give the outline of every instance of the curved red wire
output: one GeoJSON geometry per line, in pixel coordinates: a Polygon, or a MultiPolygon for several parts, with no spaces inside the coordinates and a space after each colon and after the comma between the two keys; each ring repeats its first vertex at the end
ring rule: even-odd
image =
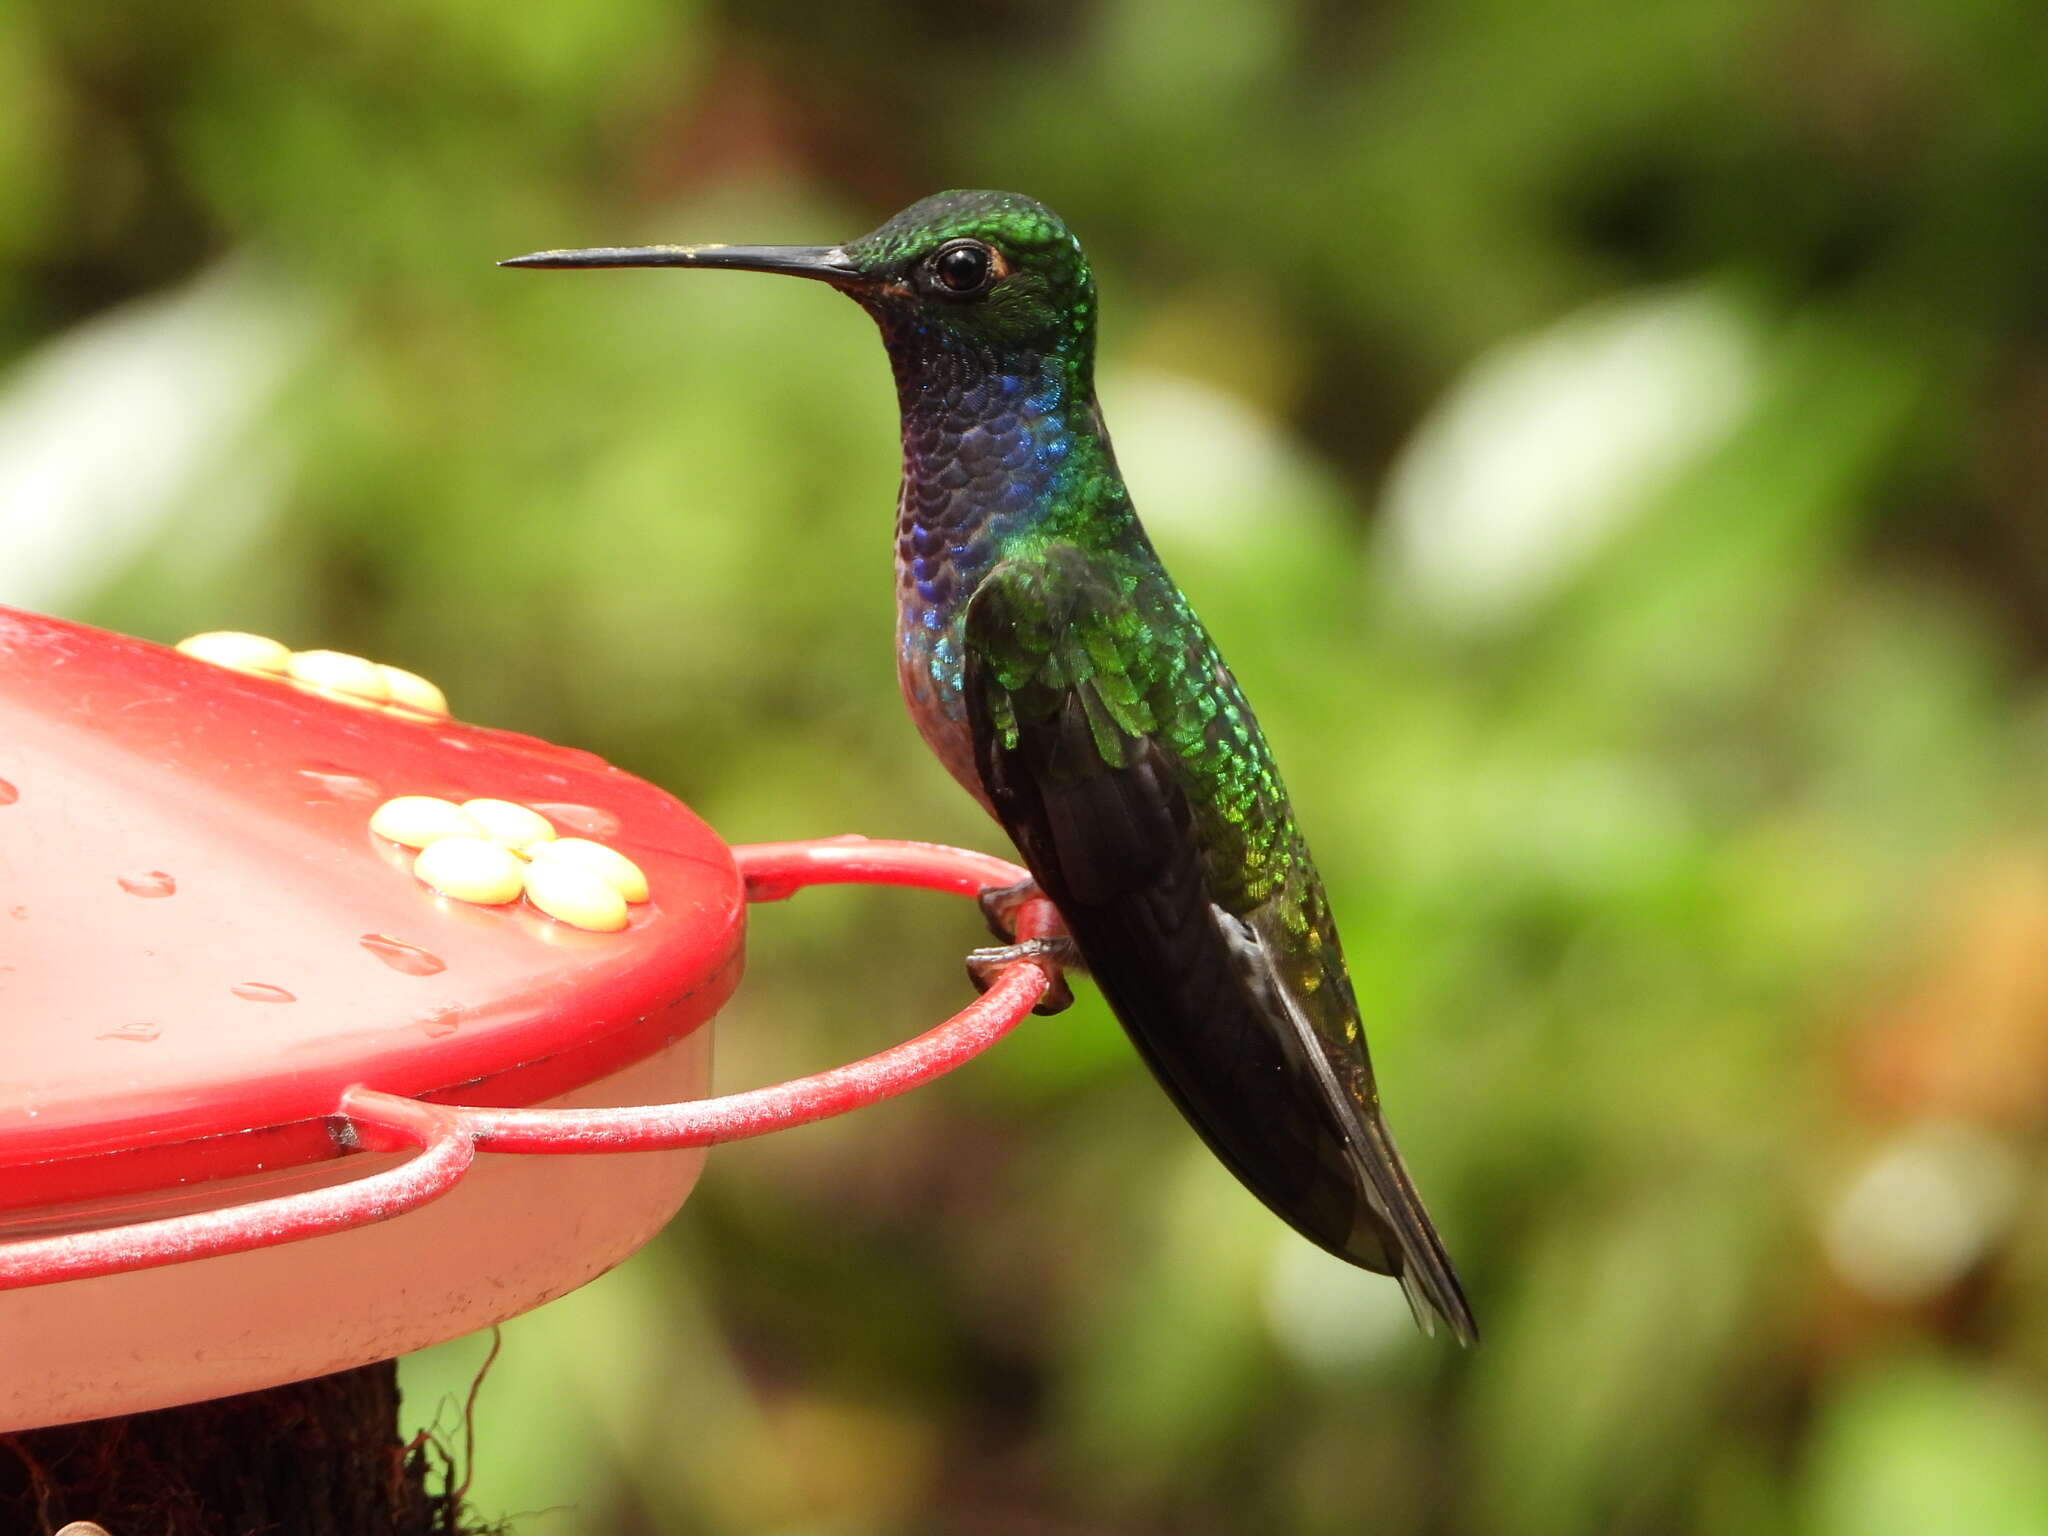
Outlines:
{"type": "MultiPolygon", "coordinates": [[[[770,1087],[673,1105],[565,1110],[472,1108],[424,1103],[359,1085],[344,1091],[339,1109],[368,1146],[418,1145],[419,1154],[397,1167],[344,1184],[221,1209],[124,1226],[0,1244],[0,1290],[91,1277],[275,1245],[384,1220],[423,1205],[455,1186],[479,1150],[530,1153],[600,1153],[702,1147],[805,1124],[901,1094],[966,1062],[1016,1027],[1048,990],[1055,975],[1050,963],[1023,959],[1005,968],[979,999],[926,1033],[855,1063],[770,1087]]],[[[733,850],[751,901],[781,900],[812,884],[887,883],[971,896],[1025,879],[1024,869],[992,856],[938,845],[849,837],[743,846],[733,850]]],[[[1041,898],[1020,908],[1016,927],[1020,940],[1058,933],[1057,913],[1041,898]]]]}
{"type": "Polygon", "coordinates": [[[421,1206],[452,1189],[472,1163],[476,1147],[450,1111],[408,1099],[379,1105],[381,1126],[422,1150],[399,1166],[340,1185],[230,1207],[127,1225],[0,1244],[0,1290],[87,1278],[282,1244],[381,1221],[421,1206]]]}
{"type": "MultiPolygon", "coordinates": [[[[861,1061],[770,1087],[678,1104],[629,1108],[539,1109],[458,1108],[455,1113],[480,1150],[511,1153],[595,1153],[682,1149],[730,1142],[829,1118],[903,1093],[963,1064],[1015,1028],[1050,987],[1053,973],[1037,962],[1020,962],[1007,967],[982,997],[926,1033],[861,1061]]],[[[827,883],[883,883],[974,895],[993,885],[1011,885],[1027,872],[1000,859],[937,845],[852,838],[741,846],[733,850],[752,900],[782,900],[804,886],[827,883]]],[[[1018,911],[1018,938],[1041,938],[1058,932],[1057,915],[1049,903],[1038,899],[1018,911]]],[[[344,1095],[343,1111],[353,1118],[386,1102],[389,1096],[358,1087],[344,1095]]]]}

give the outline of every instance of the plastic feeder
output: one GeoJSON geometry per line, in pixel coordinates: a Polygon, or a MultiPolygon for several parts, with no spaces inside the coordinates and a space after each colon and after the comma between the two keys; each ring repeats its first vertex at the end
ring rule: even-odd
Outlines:
{"type": "MultiPolygon", "coordinates": [[[[925,1035],[853,1065],[765,1089],[707,1100],[712,1019],[740,978],[746,905],[821,883],[895,883],[966,895],[1022,878],[1014,864],[957,849],[850,838],[729,848],[677,799],[587,753],[443,718],[429,701],[374,703],[311,661],[300,679],[228,668],[131,638],[0,608],[0,1432],[138,1412],[325,1375],[464,1334],[564,1293],[621,1261],[660,1228],[690,1192],[708,1145],[824,1118],[902,1091],[972,1057],[1027,1015],[1049,980],[1035,962],[1012,965],[983,997],[925,1035]],[[405,795],[512,802],[637,864],[648,888],[614,932],[573,927],[524,898],[487,904],[438,893],[414,874],[414,850],[370,829],[380,805],[405,795]]],[[[1051,931],[1051,908],[1037,902],[1020,918],[1025,937],[1051,931]]]]}

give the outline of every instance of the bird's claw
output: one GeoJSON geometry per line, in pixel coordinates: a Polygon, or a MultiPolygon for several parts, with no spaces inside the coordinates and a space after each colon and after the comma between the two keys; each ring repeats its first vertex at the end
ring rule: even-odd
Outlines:
{"type": "Polygon", "coordinates": [[[978,904],[991,933],[1006,944],[1014,941],[1016,917],[1022,907],[1043,894],[1034,878],[1028,877],[1011,885],[985,887],[978,895],[978,904]]]}
{"type": "Polygon", "coordinates": [[[973,950],[966,957],[967,974],[979,992],[987,991],[1006,967],[1020,961],[1039,961],[1048,972],[1048,987],[1032,1011],[1042,1015],[1057,1014],[1072,1005],[1073,995],[1063,973],[1066,968],[1081,963],[1078,950],[1070,936],[1035,939],[973,950]]]}
{"type": "Polygon", "coordinates": [[[1020,960],[1047,961],[1048,987],[1033,1011],[1044,1016],[1060,1013],[1073,1004],[1073,995],[1063,972],[1082,966],[1078,946],[1065,934],[1018,941],[1015,932],[1019,912],[1029,903],[1045,897],[1035,878],[1029,876],[1011,885],[984,887],[977,900],[991,933],[1004,943],[974,950],[966,957],[967,972],[978,991],[986,991],[1005,967],[1020,960]]]}

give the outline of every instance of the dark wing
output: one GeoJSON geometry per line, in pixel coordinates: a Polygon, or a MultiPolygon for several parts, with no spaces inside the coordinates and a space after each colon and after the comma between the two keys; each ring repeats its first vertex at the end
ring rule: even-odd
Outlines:
{"type": "Polygon", "coordinates": [[[1434,1312],[1468,1343],[1477,1333],[1456,1278],[1381,1119],[1354,1005],[1331,932],[1311,943],[1288,909],[1322,900],[1277,788],[1250,794],[1204,766],[1222,722],[1251,721],[1232,680],[1164,574],[1152,562],[1108,565],[1061,544],[991,571],[971,602],[965,628],[963,688],[979,774],[993,808],[1080,947],[1088,968],[1151,1070],[1214,1152],[1251,1191],[1310,1240],[1352,1263],[1399,1277],[1425,1329],[1434,1312]],[[1254,852],[1286,841],[1288,879],[1244,878],[1254,852]]]}

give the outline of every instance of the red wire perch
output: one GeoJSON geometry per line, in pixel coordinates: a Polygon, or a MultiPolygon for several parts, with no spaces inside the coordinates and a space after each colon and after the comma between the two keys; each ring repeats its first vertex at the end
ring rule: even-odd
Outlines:
{"type": "MultiPolygon", "coordinates": [[[[0,1290],[85,1278],[277,1245],[388,1219],[424,1204],[453,1189],[480,1150],[511,1153],[593,1153],[685,1149],[733,1141],[813,1122],[901,1094],[968,1061],[1016,1027],[1051,986],[1055,971],[1046,961],[1023,960],[1007,966],[980,999],[922,1035],[858,1062],[774,1086],[673,1105],[565,1110],[472,1108],[428,1104],[358,1085],[344,1091],[339,1108],[370,1147],[419,1146],[420,1153],[400,1166],[349,1183],[217,1210],[125,1226],[0,1244],[0,1290]]],[[[750,901],[783,900],[810,884],[886,883],[969,896],[1025,879],[1026,870],[993,856],[932,844],[845,837],[734,848],[750,901]]],[[[1041,898],[1019,909],[1018,939],[1050,937],[1060,931],[1055,910],[1041,898]]]]}
{"type": "MultiPolygon", "coordinates": [[[[998,1041],[1022,1020],[1050,987],[1054,973],[1038,962],[1019,962],[1006,968],[983,996],[928,1032],[861,1061],[774,1086],[686,1103],[635,1108],[529,1109],[456,1108],[454,1113],[479,1150],[508,1153],[598,1153],[693,1148],[734,1141],[817,1121],[899,1095],[957,1067],[998,1041]]],[[[751,900],[782,900],[808,885],[834,883],[890,884],[970,895],[1025,879],[1027,871],[1004,860],[939,845],[846,838],[742,846],[733,850],[751,900]]],[[[375,1124],[383,1108],[412,1102],[358,1086],[344,1094],[343,1111],[353,1122],[375,1124]]],[[[1056,911],[1042,898],[1019,910],[1017,938],[1044,938],[1059,931],[1056,911]]]]}
{"type": "Polygon", "coordinates": [[[236,1206],[129,1225],[0,1244],[0,1290],[88,1278],[278,1245],[385,1220],[425,1204],[450,1190],[474,1162],[475,1145],[446,1108],[394,1098],[382,1123],[394,1135],[421,1148],[419,1155],[394,1168],[344,1184],[236,1206]]]}

